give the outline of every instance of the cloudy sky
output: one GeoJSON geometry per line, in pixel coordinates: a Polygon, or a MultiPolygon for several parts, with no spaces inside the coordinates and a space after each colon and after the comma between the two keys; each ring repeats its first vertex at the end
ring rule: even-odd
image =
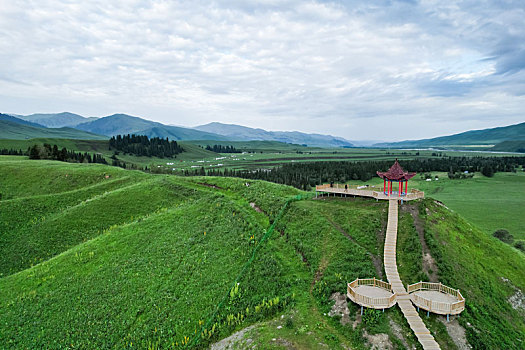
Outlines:
{"type": "Polygon", "coordinates": [[[394,140],[430,137],[468,130],[525,122],[525,4],[524,0],[414,1],[297,1],[293,0],[159,1],[30,1],[0,0],[0,112],[23,114],[69,111],[86,116],[103,116],[120,112],[170,124],[192,126],[217,121],[275,130],[294,130],[332,134],[350,139],[394,140]]]}

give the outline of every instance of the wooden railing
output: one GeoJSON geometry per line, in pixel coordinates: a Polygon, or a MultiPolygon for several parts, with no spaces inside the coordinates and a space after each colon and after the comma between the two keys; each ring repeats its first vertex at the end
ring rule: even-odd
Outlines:
{"type": "Polygon", "coordinates": [[[412,300],[416,305],[428,311],[440,314],[459,314],[465,309],[465,300],[460,291],[439,283],[423,282],[419,282],[408,286],[407,291],[409,293],[412,300]],[[420,290],[429,290],[438,292],[448,294],[456,298],[456,302],[452,303],[433,301],[416,294],[410,294],[420,290]]]}
{"type": "MultiPolygon", "coordinates": [[[[344,184],[325,184],[321,185],[316,185],[316,191],[322,192],[328,190],[327,192],[331,192],[345,194],[361,196],[377,198],[378,199],[387,199],[396,197],[399,194],[395,193],[390,196],[385,195],[382,189],[382,186],[371,186],[360,188],[362,186],[352,185],[347,185],[346,190],[344,184]]],[[[411,189],[409,193],[400,197],[406,200],[412,200],[417,199],[424,198],[424,192],[415,189],[411,189]]]]}
{"type": "Polygon", "coordinates": [[[396,294],[394,293],[389,297],[371,297],[363,295],[359,293],[355,290],[356,287],[364,285],[365,286],[371,286],[381,288],[386,290],[392,293],[392,289],[390,284],[386,282],[372,278],[374,279],[357,279],[347,285],[347,294],[350,299],[360,305],[371,308],[380,309],[389,308],[396,303],[396,294]]]}

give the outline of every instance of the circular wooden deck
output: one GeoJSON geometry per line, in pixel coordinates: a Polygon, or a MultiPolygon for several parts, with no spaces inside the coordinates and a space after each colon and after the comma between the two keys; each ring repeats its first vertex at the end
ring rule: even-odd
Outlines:
{"type": "Polygon", "coordinates": [[[408,286],[411,301],[417,306],[427,311],[443,315],[456,315],[462,312],[465,307],[465,300],[459,291],[451,288],[440,283],[420,282],[415,284],[408,286]]]}
{"type": "Polygon", "coordinates": [[[361,306],[368,307],[366,308],[382,309],[389,308],[396,304],[396,296],[393,292],[390,284],[374,278],[372,279],[357,279],[350,283],[348,283],[347,292],[347,297],[354,302],[361,306]]]}

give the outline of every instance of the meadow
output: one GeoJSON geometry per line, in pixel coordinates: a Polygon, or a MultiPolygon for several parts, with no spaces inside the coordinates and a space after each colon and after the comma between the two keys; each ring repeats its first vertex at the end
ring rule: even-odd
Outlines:
{"type": "MultiPolygon", "coordinates": [[[[183,171],[206,170],[245,170],[268,169],[287,163],[321,161],[354,161],[408,159],[425,159],[451,156],[455,157],[472,156],[497,157],[510,155],[504,152],[500,153],[479,151],[423,150],[413,150],[369,148],[326,148],[310,147],[273,141],[178,141],[185,151],[174,158],[140,157],[119,152],[118,159],[142,168],[147,167],[154,171],[178,174],[183,171]],[[204,149],[209,145],[232,146],[244,153],[216,153],[204,149]]],[[[49,138],[40,138],[27,140],[14,140],[0,139],[0,149],[17,149],[25,150],[32,145],[47,143],[79,152],[100,153],[111,163],[110,157],[115,153],[109,149],[109,142],[105,140],[80,140],[49,138]]]]}
{"type": "MultiPolygon", "coordinates": [[[[370,347],[366,336],[383,334],[396,350],[419,346],[398,308],[360,316],[358,307],[350,302],[349,324],[342,325],[339,317],[329,317],[334,293],[346,294],[346,283],[358,277],[384,278],[382,259],[387,203],[361,198],[313,198],[313,193],[262,181],[217,177],[184,177],[150,174],[97,164],[73,164],[0,156],[2,183],[0,246],[0,343],[5,348],[146,348],[154,349],[205,348],[210,344],[250,325],[255,325],[248,334],[255,346],[277,349],[288,343],[300,349],[319,347],[365,349],[370,347]]],[[[443,282],[460,289],[467,299],[467,308],[459,320],[474,348],[494,348],[501,344],[508,348],[520,348],[525,327],[519,311],[511,307],[507,299],[525,286],[523,254],[491,237],[458,215],[430,199],[413,204],[421,223],[405,211],[400,214],[400,273],[405,283],[427,278],[422,271],[422,247],[424,242],[438,264],[435,274],[443,282]]],[[[455,341],[437,315],[425,319],[443,349],[457,349],[455,341]]]]}

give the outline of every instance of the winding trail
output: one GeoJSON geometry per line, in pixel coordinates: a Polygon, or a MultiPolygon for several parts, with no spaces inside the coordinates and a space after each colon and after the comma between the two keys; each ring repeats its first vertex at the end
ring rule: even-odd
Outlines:
{"type": "Polygon", "coordinates": [[[401,280],[397,269],[396,254],[397,233],[398,219],[398,199],[389,199],[388,221],[384,249],[384,263],[386,275],[389,282],[392,286],[393,291],[397,294],[397,303],[423,348],[424,349],[440,349],[439,345],[426,327],[412,303],[408,294],[401,280]]]}

